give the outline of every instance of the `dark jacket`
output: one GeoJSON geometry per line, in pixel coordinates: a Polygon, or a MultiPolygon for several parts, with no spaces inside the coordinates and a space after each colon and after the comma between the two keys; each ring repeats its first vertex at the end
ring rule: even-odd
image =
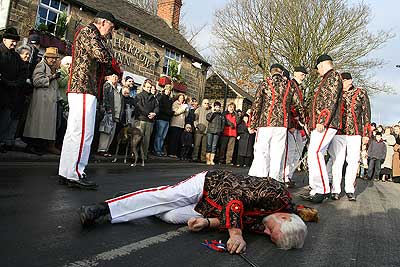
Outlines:
{"type": "Polygon", "coordinates": [[[223,130],[225,123],[225,119],[222,113],[220,112],[211,112],[206,115],[206,118],[209,123],[207,129],[207,133],[216,134],[220,134],[223,130]]]}
{"type": "Polygon", "coordinates": [[[338,133],[345,135],[354,135],[369,136],[370,134],[371,111],[369,99],[367,93],[364,89],[352,87],[349,90],[343,93],[343,98],[341,112],[342,122],[341,129],[338,133]]]}
{"type": "Polygon", "coordinates": [[[134,113],[134,108],[135,110],[134,103],[134,98],[133,98],[130,96],[122,96],[122,109],[120,118],[120,122],[125,124],[126,125],[132,122],[133,121],[134,113]]]}
{"type": "Polygon", "coordinates": [[[302,85],[303,84],[298,84],[297,80],[293,78],[291,81],[291,85],[292,89],[299,100],[299,102],[298,102],[300,106],[295,106],[297,105],[293,104],[290,106],[289,127],[287,128],[295,128],[299,130],[303,128],[300,125],[299,121],[304,123],[306,120],[306,115],[304,111],[305,110],[304,106],[304,102],[303,93],[305,91],[302,85]]]}
{"type": "Polygon", "coordinates": [[[14,101],[12,105],[13,106],[11,116],[12,119],[20,119],[26,109],[27,106],[29,106],[28,96],[32,94],[33,90],[33,86],[31,83],[27,83],[26,81],[30,75],[29,70],[29,63],[27,62],[22,62],[21,67],[20,74],[22,79],[25,81],[22,86],[16,89],[14,101]]]}
{"type": "Polygon", "coordinates": [[[240,138],[238,141],[238,155],[240,156],[247,157],[251,157],[252,155],[253,146],[251,141],[250,139],[250,135],[247,127],[245,123],[243,121],[237,125],[237,134],[240,138]]]}
{"type": "Polygon", "coordinates": [[[2,42],[0,45],[0,108],[8,107],[12,109],[19,90],[24,87],[26,78],[23,74],[23,62],[20,57],[18,53],[13,50],[8,49],[2,42]]]}
{"type": "Polygon", "coordinates": [[[71,77],[68,92],[81,93],[87,93],[95,96],[99,98],[101,91],[105,74],[105,70],[111,66],[112,62],[112,53],[107,44],[106,43],[106,39],[100,35],[100,33],[94,24],[90,24],[76,33],[73,48],[71,71],[71,77]]]}
{"type": "Polygon", "coordinates": [[[259,127],[288,127],[289,123],[290,109],[291,105],[300,106],[300,101],[290,84],[290,82],[285,81],[281,75],[277,74],[269,77],[258,86],[252,108],[253,111],[251,121],[251,128],[255,129],[259,127]]]}
{"type": "Polygon", "coordinates": [[[219,218],[220,222],[220,228],[230,229],[231,228],[242,228],[246,224],[253,229],[256,224],[260,225],[264,217],[275,212],[294,212],[294,206],[290,194],[286,189],[284,185],[271,178],[263,178],[241,175],[237,175],[227,171],[218,170],[207,172],[204,184],[203,196],[194,209],[207,218],[219,218]]]}
{"type": "Polygon", "coordinates": [[[196,118],[195,111],[195,109],[194,108],[190,108],[188,113],[185,119],[185,125],[188,124],[189,124],[193,127],[191,128],[194,129],[194,122],[196,118]]]}
{"type": "Polygon", "coordinates": [[[167,121],[169,122],[174,113],[172,109],[173,99],[168,96],[164,94],[161,94],[157,96],[157,97],[159,104],[159,113],[157,113],[157,118],[155,119],[160,120],[167,121]]]}
{"type": "Polygon", "coordinates": [[[341,123],[340,109],[342,100],[342,94],[343,86],[341,77],[339,73],[333,70],[329,70],[324,76],[316,90],[315,90],[311,106],[310,119],[310,125],[309,129],[312,130],[316,128],[316,124],[323,124],[327,128],[331,128],[340,129],[341,123]]]}
{"type": "Polygon", "coordinates": [[[192,147],[194,143],[193,140],[193,133],[191,132],[183,131],[181,137],[181,145],[185,147],[192,147]]]}
{"type": "Polygon", "coordinates": [[[154,122],[155,118],[151,119],[148,118],[148,115],[152,112],[156,113],[157,115],[159,112],[159,105],[158,101],[154,95],[145,91],[142,91],[142,92],[135,96],[135,118],[140,121],[154,122]]]}
{"type": "Polygon", "coordinates": [[[369,143],[368,152],[368,158],[372,158],[382,160],[384,160],[386,156],[386,152],[387,150],[385,142],[384,142],[382,138],[378,143],[375,139],[371,139],[369,143]]]}

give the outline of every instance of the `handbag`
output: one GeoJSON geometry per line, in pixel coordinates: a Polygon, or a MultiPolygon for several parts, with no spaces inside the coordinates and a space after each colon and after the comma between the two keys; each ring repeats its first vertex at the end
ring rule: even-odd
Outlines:
{"type": "Polygon", "coordinates": [[[106,113],[103,117],[103,118],[100,122],[99,128],[99,132],[107,134],[111,134],[112,131],[114,126],[113,118],[112,113],[106,113]]]}

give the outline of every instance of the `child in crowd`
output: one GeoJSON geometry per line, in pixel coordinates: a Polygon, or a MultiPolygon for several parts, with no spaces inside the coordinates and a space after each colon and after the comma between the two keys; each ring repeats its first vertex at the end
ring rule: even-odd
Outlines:
{"type": "Polygon", "coordinates": [[[383,140],[382,137],[382,133],[380,132],[376,132],[375,139],[371,139],[369,144],[368,151],[368,179],[370,180],[374,179],[376,181],[380,180],[379,179],[380,172],[381,168],[381,164],[384,162],[386,155],[386,149],[387,151],[386,145],[383,140]]]}
{"type": "Polygon", "coordinates": [[[215,165],[214,161],[215,153],[216,153],[219,136],[222,132],[224,128],[225,123],[225,119],[221,111],[221,103],[215,100],[213,111],[208,113],[206,116],[206,120],[209,122],[207,130],[207,136],[206,157],[206,161],[207,165],[215,165]]]}
{"type": "Polygon", "coordinates": [[[368,169],[368,155],[367,144],[362,144],[360,159],[360,166],[359,177],[362,178],[366,177],[366,176],[368,169]]]}
{"type": "Polygon", "coordinates": [[[184,131],[181,136],[181,142],[182,146],[181,153],[181,159],[184,160],[189,160],[191,159],[191,155],[192,149],[194,146],[192,130],[192,126],[190,124],[186,124],[184,130],[184,131]]]}

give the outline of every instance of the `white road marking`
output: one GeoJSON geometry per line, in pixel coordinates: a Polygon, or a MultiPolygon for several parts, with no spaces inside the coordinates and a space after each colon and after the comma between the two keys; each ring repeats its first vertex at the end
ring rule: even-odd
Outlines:
{"type": "Polygon", "coordinates": [[[188,232],[188,227],[185,226],[177,229],[177,230],[169,232],[152,237],[133,243],[114,249],[96,255],[89,258],[80,260],[75,262],[64,265],[64,267],[88,267],[97,266],[100,262],[105,261],[110,261],[116,258],[126,256],[134,252],[151,246],[157,244],[162,243],[188,232]]]}

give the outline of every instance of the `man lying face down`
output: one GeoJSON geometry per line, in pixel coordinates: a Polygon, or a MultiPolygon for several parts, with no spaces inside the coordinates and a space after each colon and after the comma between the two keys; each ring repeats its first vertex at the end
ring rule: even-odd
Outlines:
{"type": "Polygon", "coordinates": [[[227,248],[230,253],[240,253],[245,251],[246,245],[242,235],[243,229],[269,235],[272,241],[281,249],[302,248],[307,232],[307,227],[303,221],[318,221],[318,215],[315,209],[294,205],[290,194],[286,189],[284,185],[270,178],[263,178],[239,175],[227,171],[213,170],[196,174],[172,186],[164,186],[136,191],[111,199],[99,204],[88,206],[82,206],[79,213],[82,226],[88,226],[106,220],[116,223],[126,222],[154,215],[167,222],[176,224],[187,223],[190,230],[199,231],[208,228],[217,228],[228,231],[229,237],[227,244],[227,248]]]}

